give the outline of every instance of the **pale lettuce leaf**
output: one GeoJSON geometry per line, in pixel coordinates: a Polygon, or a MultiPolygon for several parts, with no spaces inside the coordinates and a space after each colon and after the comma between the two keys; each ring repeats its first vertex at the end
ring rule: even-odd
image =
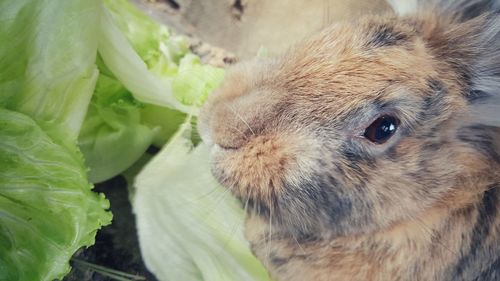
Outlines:
{"type": "Polygon", "coordinates": [[[208,148],[203,144],[194,147],[191,141],[191,124],[189,119],[168,143],[146,166],[136,178],[136,187],[133,205],[137,220],[137,226],[142,254],[146,264],[159,280],[198,280],[202,281],[269,280],[267,273],[261,264],[251,253],[248,242],[244,239],[242,232],[244,212],[240,203],[228,191],[217,184],[210,171],[208,148]]]}

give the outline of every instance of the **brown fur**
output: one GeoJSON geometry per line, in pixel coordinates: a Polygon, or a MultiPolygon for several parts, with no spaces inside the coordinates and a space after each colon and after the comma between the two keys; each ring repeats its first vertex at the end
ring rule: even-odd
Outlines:
{"type": "Polygon", "coordinates": [[[490,140],[500,137],[500,130],[468,123],[469,102],[466,93],[474,78],[471,68],[475,58],[482,50],[478,47],[477,34],[488,19],[484,16],[460,23],[455,17],[432,14],[421,14],[406,18],[371,16],[353,23],[332,25],[292,48],[281,57],[242,64],[231,71],[223,84],[207,103],[200,116],[199,130],[205,141],[213,146],[213,169],[215,176],[250,208],[246,230],[254,251],[277,280],[476,280],[495,280],[500,274],[491,267],[500,261],[500,216],[497,203],[500,198],[499,160],[484,151],[498,152],[498,143],[490,140]],[[376,145],[363,137],[364,129],[383,113],[395,114],[402,122],[397,132],[386,144],[376,145]]]}

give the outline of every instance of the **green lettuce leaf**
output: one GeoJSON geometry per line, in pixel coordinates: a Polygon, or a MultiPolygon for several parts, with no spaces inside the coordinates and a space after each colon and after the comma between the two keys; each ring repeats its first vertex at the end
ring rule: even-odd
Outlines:
{"type": "Polygon", "coordinates": [[[97,229],[111,221],[111,214],[103,211],[109,207],[109,202],[101,195],[91,192],[92,187],[88,182],[81,155],[53,141],[33,119],[21,113],[0,109],[0,280],[52,280],[62,278],[70,269],[68,262],[74,252],[81,247],[92,245],[97,229]]]}
{"type": "Polygon", "coordinates": [[[75,1],[25,0],[11,1],[0,1],[0,64],[0,106],[27,114],[43,125],[47,131],[64,131],[71,143],[77,137],[94,88],[98,73],[95,63],[98,41],[98,32],[100,17],[100,6],[98,0],[75,1]]]}
{"type": "Polygon", "coordinates": [[[96,0],[55,1],[47,0],[10,0],[0,2],[0,197],[0,280],[52,280],[62,277],[69,269],[68,260],[78,248],[93,244],[96,230],[111,221],[111,214],[107,212],[108,202],[100,195],[92,193],[82,156],[75,144],[94,89],[98,74],[95,63],[98,43],[101,8],[100,2],[96,0]]]}
{"type": "Polygon", "coordinates": [[[147,149],[151,144],[156,133],[160,129],[141,124],[141,111],[144,106],[133,98],[130,92],[102,66],[100,66],[101,71],[90,106],[78,139],[80,149],[84,155],[86,164],[90,167],[89,176],[90,181],[95,183],[104,181],[119,174],[133,164],[147,149]]]}
{"type": "Polygon", "coordinates": [[[224,77],[224,70],[207,65],[201,64],[199,57],[192,54],[188,54],[181,59],[179,69],[178,75],[174,77],[172,84],[175,97],[184,104],[189,105],[201,106],[208,96],[220,83],[224,77]]]}
{"type": "Polygon", "coordinates": [[[150,70],[157,74],[169,76],[175,75],[181,58],[189,52],[188,43],[185,37],[171,35],[166,26],[157,23],[137,9],[133,4],[126,0],[105,0],[106,6],[109,10],[114,22],[127,38],[133,48],[144,61],[150,70]]]}
{"type": "Polygon", "coordinates": [[[99,44],[99,51],[106,65],[123,85],[132,92],[135,98],[142,102],[165,107],[185,113],[196,115],[203,100],[221,81],[224,71],[219,68],[200,64],[199,58],[189,52],[187,41],[182,37],[170,35],[166,27],[155,22],[141,12],[126,0],[105,0],[106,11],[101,22],[101,34],[99,44]]]}
{"type": "Polygon", "coordinates": [[[144,124],[150,127],[158,129],[154,137],[152,142],[155,147],[161,148],[175,133],[179,128],[186,118],[186,114],[179,111],[174,110],[164,107],[149,104],[145,104],[141,111],[141,119],[144,124]]]}
{"type": "Polygon", "coordinates": [[[196,109],[182,104],[173,96],[171,84],[169,80],[163,79],[160,76],[150,72],[146,64],[133,48],[130,44],[125,36],[117,27],[108,11],[104,10],[101,22],[99,46],[98,49],[106,66],[110,69],[115,76],[139,101],[167,107],[187,113],[196,111],[196,109]]]}
{"type": "Polygon", "coordinates": [[[99,55],[97,61],[100,72],[96,88],[82,129],[79,136],[79,144],[90,170],[90,181],[101,182],[119,174],[132,165],[152,143],[160,148],[172,136],[184,119],[187,113],[195,114],[203,101],[222,79],[224,73],[222,69],[202,64],[197,56],[189,52],[187,41],[182,37],[170,35],[166,27],[154,22],[126,0],[105,0],[99,40],[99,55]]]}

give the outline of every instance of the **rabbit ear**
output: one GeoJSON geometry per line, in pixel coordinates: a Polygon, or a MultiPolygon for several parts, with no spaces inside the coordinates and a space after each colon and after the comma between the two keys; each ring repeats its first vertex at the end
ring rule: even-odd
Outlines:
{"type": "Polygon", "coordinates": [[[462,19],[465,20],[473,18],[485,12],[500,11],[500,0],[387,0],[388,3],[397,15],[405,15],[427,10],[428,9],[437,9],[443,13],[451,14],[457,16],[462,19]]]}
{"type": "Polygon", "coordinates": [[[463,96],[469,104],[469,111],[467,123],[500,127],[500,15],[493,13],[486,13],[464,22],[453,20],[441,20],[437,17],[425,18],[416,25],[430,52],[438,63],[451,67],[453,72],[457,74],[457,83],[461,83],[463,96]]]}
{"type": "Polygon", "coordinates": [[[468,123],[473,124],[480,124],[488,126],[500,127],[500,0],[387,0],[397,14],[404,15],[413,13],[418,14],[429,14],[428,11],[438,10],[436,17],[428,22],[424,21],[419,28],[428,45],[432,50],[437,60],[445,62],[452,66],[461,77],[459,82],[465,84],[466,89],[464,95],[470,105],[470,112],[468,123]],[[453,19],[449,26],[439,26],[438,22],[441,14],[453,19]]]}
{"type": "Polygon", "coordinates": [[[496,96],[498,97],[490,98],[490,103],[481,103],[473,106],[471,112],[470,124],[476,124],[488,126],[493,127],[500,127],[500,97],[496,96]]]}
{"type": "Polygon", "coordinates": [[[463,20],[466,20],[474,18],[484,13],[489,12],[494,12],[500,9],[500,0],[417,0],[422,7],[429,6],[434,6],[444,13],[449,13],[454,15],[463,20]]]}
{"type": "Polygon", "coordinates": [[[471,80],[469,86],[469,90],[464,94],[471,106],[472,121],[481,124],[491,126],[500,127],[500,16],[489,14],[486,18],[480,30],[477,35],[473,37],[472,45],[477,45],[475,54],[471,59],[470,65],[471,73],[471,80]]]}

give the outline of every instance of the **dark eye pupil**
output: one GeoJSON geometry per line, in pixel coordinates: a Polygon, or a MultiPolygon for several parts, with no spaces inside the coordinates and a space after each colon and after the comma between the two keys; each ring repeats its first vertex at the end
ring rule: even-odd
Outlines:
{"type": "Polygon", "coordinates": [[[387,115],[383,115],[374,121],[370,126],[366,128],[364,136],[371,141],[378,144],[381,144],[387,141],[396,131],[399,124],[399,120],[392,116],[387,115]]]}

